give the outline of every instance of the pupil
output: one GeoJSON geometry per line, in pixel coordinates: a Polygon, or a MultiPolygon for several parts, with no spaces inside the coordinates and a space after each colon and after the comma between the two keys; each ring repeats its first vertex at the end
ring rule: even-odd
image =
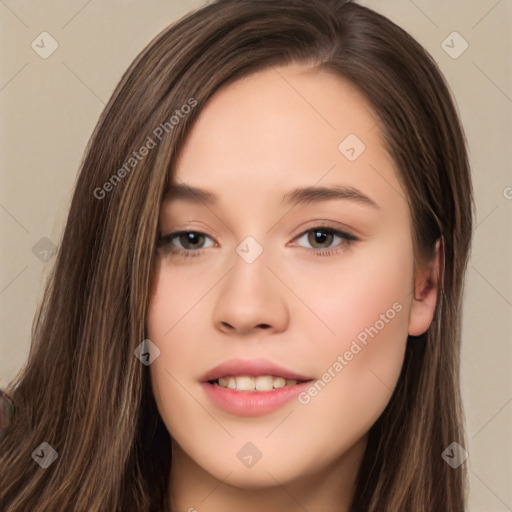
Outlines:
{"type": "MultiPolygon", "coordinates": [[[[194,239],[199,239],[200,239],[200,236],[199,236],[194,233],[186,233],[182,234],[182,239],[181,241],[184,246],[187,247],[187,243],[190,243],[190,245],[194,246],[194,239]],[[184,241],[185,243],[182,242],[184,241]]],[[[196,244],[197,244],[197,240],[196,240],[196,244]]]]}
{"type": "MultiPolygon", "coordinates": [[[[330,233],[326,230],[317,230],[313,232],[313,238],[318,237],[318,235],[321,239],[322,240],[314,239],[312,243],[310,239],[311,244],[317,243],[317,242],[321,244],[326,242],[325,237],[330,237],[332,237],[332,233],[330,233]]],[[[328,238],[328,239],[330,243],[330,239],[328,238]]]]}

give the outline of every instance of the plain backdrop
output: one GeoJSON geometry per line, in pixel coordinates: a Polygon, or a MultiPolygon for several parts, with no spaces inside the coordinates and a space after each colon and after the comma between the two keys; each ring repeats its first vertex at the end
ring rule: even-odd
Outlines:
{"type": "MultiPolygon", "coordinates": [[[[74,183],[85,146],[103,108],[125,69],[145,45],[168,24],[192,9],[205,5],[203,0],[39,0],[0,0],[1,48],[0,94],[1,109],[0,138],[1,186],[0,197],[0,223],[2,246],[0,272],[0,387],[5,387],[23,366],[29,354],[32,319],[41,296],[44,281],[53,262],[52,251],[60,239],[74,183]],[[43,55],[58,45],[52,54],[43,59],[43,55]]],[[[512,111],[511,46],[512,0],[362,0],[362,4],[383,13],[414,36],[433,55],[454,92],[469,144],[477,211],[477,223],[466,280],[463,323],[462,381],[466,414],[471,490],[468,512],[503,512],[512,510],[512,395],[511,370],[512,309],[511,222],[512,196],[512,111]]]]}

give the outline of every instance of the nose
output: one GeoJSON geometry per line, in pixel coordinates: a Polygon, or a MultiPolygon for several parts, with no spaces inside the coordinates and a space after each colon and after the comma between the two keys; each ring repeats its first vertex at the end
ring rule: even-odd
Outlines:
{"type": "Polygon", "coordinates": [[[216,287],[216,298],[213,313],[213,322],[216,329],[226,333],[246,334],[263,330],[270,332],[280,332],[286,330],[289,322],[289,312],[284,294],[285,289],[275,275],[275,270],[271,271],[266,265],[265,251],[254,261],[250,264],[237,255],[232,269],[228,273],[223,282],[222,286],[216,287]]]}

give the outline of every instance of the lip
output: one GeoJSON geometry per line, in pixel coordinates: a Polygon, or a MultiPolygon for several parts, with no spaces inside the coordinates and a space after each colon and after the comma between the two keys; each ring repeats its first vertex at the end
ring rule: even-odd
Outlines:
{"type": "Polygon", "coordinates": [[[240,359],[233,359],[224,362],[214,367],[204,374],[201,379],[201,385],[206,395],[216,406],[233,415],[251,417],[266,415],[279,409],[291,401],[309,386],[314,378],[300,374],[279,365],[263,359],[244,360],[240,359]],[[296,380],[298,384],[268,391],[239,391],[221,387],[212,382],[222,377],[233,376],[256,376],[269,375],[283,378],[287,380],[296,380]]]}
{"type": "Polygon", "coordinates": [[[312,384],[309,381],[300,383],[293,386],[288,386],[270,391],[238,391],[224,388],[207,381],[200,383],[207,397],[216,405],[225,411],[236,416],[253,417],[269,414],[281,408],[291,401],[299,394],[312,384]]]}
{"type": "Polygon", "coordinates": [[[311,377],[302,375],[292,371],[279,365],[263,359],[253,359],[249,360],[239,359],[233,359],[224,362],[212,368],[201,377],[201,382],[206,382],[216,380],[221,377],[234,376],[255,376],[269,375],[278,377],[282,377],[288,380],[307,381],[314,379],[311,377]]]}

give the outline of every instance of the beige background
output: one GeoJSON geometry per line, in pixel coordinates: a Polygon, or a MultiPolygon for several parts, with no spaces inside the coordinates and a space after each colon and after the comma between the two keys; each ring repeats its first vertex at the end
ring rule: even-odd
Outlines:
{"type": "MultiPolygon", "coordinates": [[[[92,0],[54,1],[0,0],[1,44],[0,100],[2,109],[0,138],[1,150],[0,224],[2,244],[0,278],[1,337],[0,342],[0,387],[7,385],[28,357],[32,318],[41,293],[44,278],[53,261],[48,250],[59,241],[82,152],[100,114],[121,75],[139,51],[165,26],[188,11],[204,4],[204,0],[92,0]],[[58,49],[49,57],[43,60],[30,45],[45,30],[58,42],[58,49]]],[[[512,176],[511,170],[512,124],[511,50],[512,0],[366,0],[361,3],[383,13],[408,31],[431,52],[445,74],[456,97],[469,142],[477,207],[477,225],[466,283],[463,331],[462,375],[467,422],[471,487],[469,512],[503,512],[512,510],[512,436],[511,340],[512,336],[511,240],[512,176]],[[445,51],[443,41],[456,30],[469,45],[466,51],[455,59],[445,51]]],[[[462,49],[462,39],[447,38],[452,53],[462,49]]]]}

